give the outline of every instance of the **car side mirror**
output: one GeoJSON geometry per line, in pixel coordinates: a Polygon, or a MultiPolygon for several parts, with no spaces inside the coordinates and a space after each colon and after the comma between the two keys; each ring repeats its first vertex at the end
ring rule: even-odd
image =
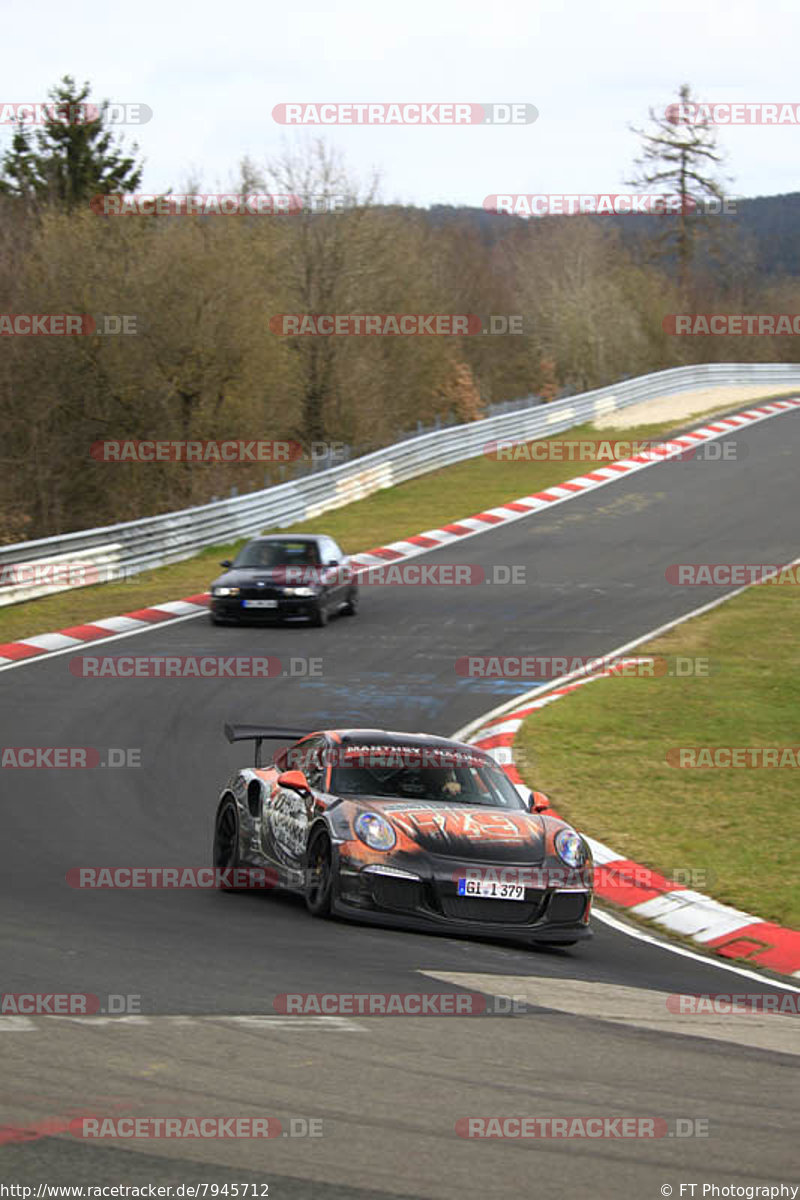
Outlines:
{"type": "Polygon", "coordinates": [[[301,793],[308,792],[311,790],[304,772],[299,770],[290,770],[284,772],[278,776],[277,783],[279,787],[287,788],[301,793]]]}
{"type": "Polygon", "coordinates": [[[540,813],[549,810],[550,804],[548,797],[543,793],[534,791],[530,794],[528,802],[528,808],[531,813],[540,813]]]}
{"type": "Polygon", "coordinates": [[[230,569],[233,565],[232,560],[222,560],[219,565],[226,569],[230,569]]]}
{"type": "Polygon", "coordinates": [[[326,565],[328,567],[335,567],[339,565],[339,564],[338,560],[334,559],[329,561],[326,565]]]}

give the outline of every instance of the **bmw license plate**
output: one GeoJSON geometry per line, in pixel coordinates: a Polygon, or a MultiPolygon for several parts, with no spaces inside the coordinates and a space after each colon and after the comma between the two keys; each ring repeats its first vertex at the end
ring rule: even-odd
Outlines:
{"type": "Polygon", "coordinates": [[[268,609],[278,608],[278,601],[274,599],[267,599],[263,600],[243,600],[243,606],[247,608],[268,609]]]}
{"type": "Polygon", "coordinates": [[[509,900],[525,900],[525,884],[517,884],[488,880],[472,880],[463,878],[458,880],[458,895],[509,900]]]}

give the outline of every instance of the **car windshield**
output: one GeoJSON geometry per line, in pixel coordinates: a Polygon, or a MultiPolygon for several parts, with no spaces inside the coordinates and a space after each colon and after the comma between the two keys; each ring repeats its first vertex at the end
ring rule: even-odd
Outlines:
{"type": "Polygon", "coordinates": [[[292,567],[319,566],[317,543],[309,541],[288,541],[255,541],[250,543],[241,550],[234,561],[234,568],[259,568],[270,569],[292,567]]]}
{"type": "Polygon", "coordinates": [[[332,771],[330,790],[334,795],[363,796],[430,803],[461,803],[526,811],[526,805],[514,786],[501,769],[493,764],[467,754],[443,754],[437,749],[426,756],[426,751],[416,748],[414,757],[404,756],[401,749],[370,747],[359,753],[346,753],[332,771]]]}

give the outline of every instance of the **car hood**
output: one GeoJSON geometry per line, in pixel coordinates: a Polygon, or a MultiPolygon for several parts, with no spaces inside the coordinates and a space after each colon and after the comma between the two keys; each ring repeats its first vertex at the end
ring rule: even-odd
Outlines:
{"type": "Polygon", "coordinates": [[[357,810],[378,813],[388,819],[404,837],[430,853],[465,860],[538,863],[543,861],[545,854],[545,822],[538,814],[478,805],[375,800],[355,803],[357,810]]]}

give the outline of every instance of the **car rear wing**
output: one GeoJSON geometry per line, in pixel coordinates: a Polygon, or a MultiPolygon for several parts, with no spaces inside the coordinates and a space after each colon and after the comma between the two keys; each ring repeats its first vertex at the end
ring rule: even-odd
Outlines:
{"type": "Polygon", "coordinates": [[[256,769],[262,767],[261,754],[262,742],[266,740],[284,740],[295,741],[314,731],[271,726],[250,725],[225,723],[224,728],[225,736],[230,743],[247,740],[255,742],[255,750],[254,765],[256,769]]]}

